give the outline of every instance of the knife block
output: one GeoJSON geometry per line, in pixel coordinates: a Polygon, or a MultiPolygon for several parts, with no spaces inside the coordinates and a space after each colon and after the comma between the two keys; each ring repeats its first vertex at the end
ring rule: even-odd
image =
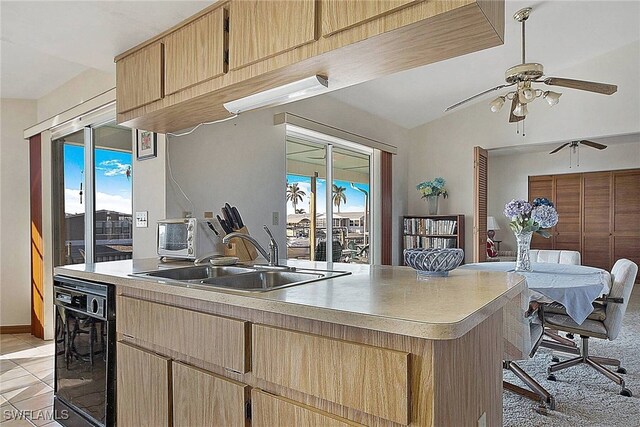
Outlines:
{"type": "MultiPolygon", "coordinates": [[[[225,245],[224,252],[225,256],[233,256],[238,257],[240,261],[251,261],[255,260],[258,256],[257,250],[255,248],[252,244],[242,239],[236,237],[231,239],[227,245],[225,245]]],[[[234,231],[236,232],[249,235],[250,234],[246,226],[234,231]]]]}

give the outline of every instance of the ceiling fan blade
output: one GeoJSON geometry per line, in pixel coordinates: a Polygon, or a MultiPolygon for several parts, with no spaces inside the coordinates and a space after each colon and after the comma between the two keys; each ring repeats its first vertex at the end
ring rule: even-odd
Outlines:
{"type": "Polygon", "coordinates": [[[587,91],[608,95],[614,94],[617,90],[617,85],[577,80],[553,77],[549,77],[544,80],[545,85],[558,86],[587,91]]]}
{"type": "Polygon", "coordinates": [[[466,99],[455,104],[445,109],[445,113],[460,106],[468,102],[484,95],[491,92],[507,87],[514,85],[516,83],[511,83],[513,84],[506,84],[500,85],[482,92],[466,99]]]}
{"type": "Polygon", "coordinates": [[[564,144],[558,147],[549,153],[549,154],[553,154],[559,151],[565,147],[571,144],[569,143],[564,143],[564,144]]]}
{"type": "Polygon", "coordinates": [[[514,97],[510,108],[510,112],[509,123],[513,123],[521,121],[525,119],[525,116],[516,116],[513,112],[518,102],[516,97],[514,97]]]}
{"type": "Polygon", "coordinates": [[[591,141],[586,140],[583,140],[579,141],[581,144],[600,150],[607,148],[607,146],[603,144],[598,143],[591,141]]]}

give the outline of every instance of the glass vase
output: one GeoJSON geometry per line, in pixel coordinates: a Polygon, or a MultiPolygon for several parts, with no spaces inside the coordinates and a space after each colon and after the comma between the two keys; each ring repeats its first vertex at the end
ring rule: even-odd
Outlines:
{"type": "Polygon", "coordinates": [[[426,196],[427,214],[430,215],[437,215],[438,211],[438,206],[439,196],[435,195],[430,195],[432,196],[426,196]]]}
{"type": "Polygon", "coordinates": [[[530,246],[533,232],[524,232],[520,233],[514,233],[516,238],[517,246],[517,257],[516,262],[515,271],[523,271],[528,272],[532,271],[532,268],[530,258],[530,246]]]}

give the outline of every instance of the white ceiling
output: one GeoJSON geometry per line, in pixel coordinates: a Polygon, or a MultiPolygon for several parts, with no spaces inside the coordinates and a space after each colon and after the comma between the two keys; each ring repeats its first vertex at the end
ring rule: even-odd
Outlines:
{"type": "MultiPolygon", "coordinates": [[[[447,106],[474,94],[502,83],[504,70],[520,61],[520,27],[510,18],[515,11],[526,6],[534,6],[534,11],[527,24],[527,60],[533,62],[543,62],[547,75],[556,75],[557,71],[623,46],[640,39],[640,1],[598,1],[584,0],[562,1],[518,1],[506,0],[506,14],[505,45],[408,71],[334,92],[328,95],[378,116],[383,117],[405,128],[412,128],[440,117],[447,106]]],[[[0,0],[0,93],[1,97],[38,99],[85,70],[92,68],[114,73],[113,56],[163,31],[215,1],[8,1],[0,0]]]]}
{"type": "Polygon", "coordinates": [[[0,66],[1,76],[0,95],[5,98],[17,98],[36,99],[41,97],[87,69],[93,68],[112,73],[116,72],[113,59],[118,54],[167,29],[206,7],[215,1],[49,1],[2,1],[0,3],[0,66]]]}
{"type": "MultiPolygon", "coordinates": [[[[492,149],[488,150],[490,156],[506,156],[518,154],[527,154],[539,152],[549,152],[561,145],[569,141],[556,141],[546,143],[517,145],[492,149]]],[[[640,133],[633,133],[631,134],[615,135],[615,136],[596,138],[589,138],[588,140],[609,146],[623,144],[638,144],[640,147],[640,133]]]]}
{"type": "MultiPolygon", "coordinates": [[[[329,95],[349,104],[407,128],[413,128],[442,116],[445,108],[470,96],[504,83],[504,70],[520,62],[520,24],[512,19],[514,12],[530,5],[534,9],[526,25],[527,49],[527,62],[541,62],[545,67],[545,75],[571,78],[571,75],[557,75],[558,71],[626,45],[640,39],[640,1],[577,1],[518,1],[506,0],[505,41],[504,45],[445,61],[410,70],[334,92],[329,95]]],[[[473,102],[485,102],[492,95],[487,95],[473,102]]]]}

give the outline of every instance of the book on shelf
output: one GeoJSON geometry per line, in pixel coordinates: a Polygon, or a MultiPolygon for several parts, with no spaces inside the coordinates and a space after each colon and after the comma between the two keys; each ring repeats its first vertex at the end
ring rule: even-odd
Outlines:
{"type": "Polygon", "coordinates": [[[417,235],[455,235],[457,232],[457,221],[455,220],[436,219],[426,218],[404,218],[404,234],[417,235]]]}
{"type": "Polygon", "coordinates": [[[405,235],[404,238],[404,245],[405,249],[424,248],[457,248],[457,238],[446,238],[430,237],[414,235],[405,235]]]}

